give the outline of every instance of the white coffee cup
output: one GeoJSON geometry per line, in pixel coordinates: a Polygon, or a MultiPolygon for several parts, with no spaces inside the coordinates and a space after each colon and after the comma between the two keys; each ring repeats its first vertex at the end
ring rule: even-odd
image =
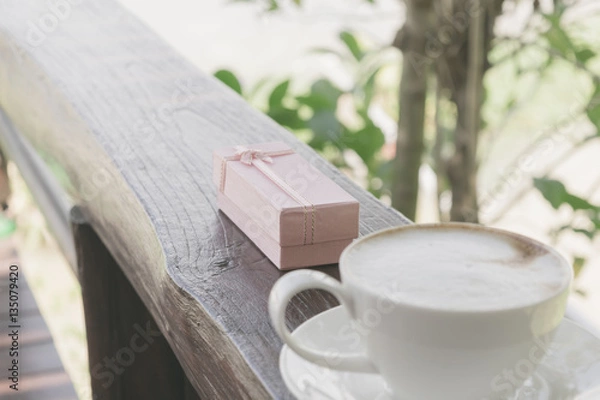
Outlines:
{"type": "Polygon", "coordinates": [[[550,346],[554,332],[563,318],[572,277],[571,265],[553,249],[532,239],[513,233],[472,224],[447,224],[413,225],[393,228],[371,234],[355,241],[342,254],[340,260],[341,283],[325,274],[312,270],[291,271],[276,282],[269,297],[269,312],[276,331],[285,343],[300,356],[312,362],[337,370],[381,374],[395,396],[402,399],[434,400],[505,399],[532,374],[550,346]],[[297,294],[308,289],[323,289],[334,294],[347,311],[366,348],[366,353],[343,353],[333,349],[326,352],[318,351],[294,338],[285,325],[285,312],[288,302],[297,294]]]}

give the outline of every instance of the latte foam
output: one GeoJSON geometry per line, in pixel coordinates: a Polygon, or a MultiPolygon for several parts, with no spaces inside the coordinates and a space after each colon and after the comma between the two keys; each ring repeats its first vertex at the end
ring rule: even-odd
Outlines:
{"type": "Polygon", "coordinates": [[[547,248],[518,237],[477,229],[457,227],[425,227],[421,228],[402,229],[374,236],[351,247],[342,258],[342,276],[378,292],[390,295],[395,301],[429,308],[459,310],[486,310],[517,307],[540,302],[565,288],[569,284],[570,272],[561,258],[547,248]]]}

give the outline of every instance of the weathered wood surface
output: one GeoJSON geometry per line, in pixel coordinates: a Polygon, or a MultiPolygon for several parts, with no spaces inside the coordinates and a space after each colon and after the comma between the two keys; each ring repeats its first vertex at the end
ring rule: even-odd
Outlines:
{"type": "MultiPolygon", "coordinates": [[[[246,104],[242,99],[192,65],[112,0],[62,1],[63,9],[51,8],[45,0],[1,0],[0,5],[0,105],[16,129],[32,144],[72,197],[119,265],[152,315],[201,398],[243,399],[290,398],[278,371],[278,355],[282,344],[270,325],[267,312],[267,295],[280,273],[216,207],[216,193],[211,178],[211,154],[213,149],[227,145],[278,140],[285,141],[361,201],[360,234],[408,222],[405,218],[360,189],[280,126],[246,104]]],[[[295,325],[334,303],[332,298],[314,290],[301,295],[289,310],[290,324],[295,325]]],[[[336,277],[337,266],[319,268],[336,277]]]]}

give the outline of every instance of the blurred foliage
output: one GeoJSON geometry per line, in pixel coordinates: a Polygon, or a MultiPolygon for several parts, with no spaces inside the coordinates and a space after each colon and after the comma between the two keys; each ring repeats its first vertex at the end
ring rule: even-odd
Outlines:
{"type": "MultiPolygon", "coordinates": [[[[304,92],[296,93],[293,79],[272,83],[263,105],[258,107],[280,124],[287,127],[337,166],[347,170],[357,169],[352,164],[352,154],[357,156],[368,171],[365,185],[369,191],[379,197],[390,192],[391,160],[383,156],[381,151],[386,141],[382,130],[372,116],[372,109],[383,106],[376,101],[378,91],[389,89],[390,83],[384,89],[377,79],[383,66],[391,64],[381,54],[391,48],[370,48],[359,40],[360,34],[344,31],[338,35],[343,51],[331,49],[315,49],[314,52],[332,55],[342,62],[352,79],[351,87],[343,88],[327,77],[316,78],[304,92]],[[350,103],[353,115],[349,119],[346,110],[350,103]]],[[[504,57],[492,61],[492,69],[507,61],[515,62],[517,70],[514,85],[518,86],[518,79],[528,74],[535,74],[540,78],[549,76],[549,71],[558,64],[565,65],[588,76],[593,90],[580,115],[571,115],[572,122],[581,117],[586,118],[596,132],[585,137],[572,145],[576,149],[600,139],[600,78],[594,70],[598,64],[599,44],[573,33],[577,30],[577,21],[565,17],[579,2],[555,0],[551,12],[534,9],[523,35],[516,37],[502,37],[495,40],[494,48],[509,48],[504,57]]],[[[569,232],[594,241],[600,237],[600,206],[583,196],[572,193],[564,183],[546,173],[532,179],[532,188],[541,194],[553,209],[569,213],[569,221],[553,228],[550,234],[556,238],[569,232]]],[[[444,123],[455,119],[456,109],[442,103],[430,104],[426,114],[430,125],[437,125],[446,133],[443,142],[434,141],[429,135],[423,160],[435,166],[436,152],[444,153],[451,145],[452,123],[444,123]]],[[[254,104],[259,104],[257,93],[268,83],[264,81],[251,90],[246,90],[232,71],[220,70],[214,75],[254,104]]],[[[588,259],[581,255],[573,255],[573,265],[576,277],[584,268],[588,259]]],[[[236,0],[263,2],[268,10],[277,10],[288,3],[280,0],[236,0]]],[[[516,97],[504,104],[507,119],[520,104],[516,97]]],[[[390,117],[397,119],[397,114],[383,107],[390,117]]],[[[289,0],[289,5],[301,5],[302,0],[289,0]]],[[[557,166],[551,166],[550,173],[557,166]]]]}
{"type": "MultiPolygon", "coordinates": [[[[367,169],[366,188],[378,197],[389,191],[389,160],[382,159],[380,150],[385,143],[385,136],[378,124],[372,119],[371,113],[377,88],[377,77],[381,70],[387,63],[385,51],[367,46],[361,43],[353,33],[343,30],[339,35],[341,50],[323,48],[313,49],[315,53],[328,54],[336,58],[343,66],[351,80],[349,87],[343,88],[327,77],[320,77],[311,84],[308,90],[298,93],[291,91],[292,81],[288,79],[275,83],[267,94],[266,104],[260,108],[269,116],[281,125],[287,127],[339,168],[349,171],[353,169],[351,165],[353,159],[349,152],[355,154],[367,169]],[[347,115],[343,116],[341,111],[342,103],[347,115]]],[[[252,90],[245,90],[236,75],[228,70],[219,70],[213,75],[235,91],[241,94],[254,104],[259,103],[257,94],[266,83],[262,82],[252,90]]]]}
{"type": "MultiPolygon", "coordinates": [[[[534,185],[555,210],[559,210],[561,207],[568,208],[570,216],[568,222],[553,229],[550,233],[555,240],[564,233],[569,232],[584,236],[592,242],[598,237],[600,237],[600,205],[596,205],[583,198],[569,192],[563,183],[557,180],[545,178],[534,178],[534,185]]],[[[587,258],[580,255],[573,256],[573,267],[575,279],[577,278],[587,262],[587,258]]]]}
{"type": "MultiPolygon", "coordinates": [[[[598,48],[593,48],[593,43],[579,39],[575,39],[569,29],[574,27],[566,23],[565,14],[570,7],[562,2],[557,2],[554,12],[550,14],[542,14],[547,23],[541,36],[546,42],[540,46],[547,51],[547,60],[539,71],[542,75],[553,63],[560,62],[569,64],[574,68],[585,73],[589,78],[593,89],[588,101],[582,113],[586,117],[593,130],[593,134],[584,137],[572,145],[575,150],[593,141],[597,142],[600,138],[600,77],[593,70],[592,63],[597,56],[598,48]]],[[[555,210],[563,208],[568,209],[569,221],[556,227],[549,233],[556,239],[561,235],[568,232],[584,236],[592,242],[600,236],[600,205],[593,204],[587,199],[572,193],[568,190],[563,182],[545,176],[534,179],[534,186],[555,210]]],[[[586,257],[575,255],[573,261],[574,273],[577,278],[587,261],[586,257]]],[[[533,45],[540,47],[539,42],[533,45]]],[[[576,153],[572,151],[569,156],[576,153]]]]}

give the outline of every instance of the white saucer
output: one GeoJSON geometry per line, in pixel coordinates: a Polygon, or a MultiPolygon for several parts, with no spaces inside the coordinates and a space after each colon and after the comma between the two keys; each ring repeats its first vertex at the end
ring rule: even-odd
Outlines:
{"type": "MultiPolygon", "coordinates": [[[[594,336],[571,321],[564,318],[557,332],[548,354],[534,376],[527,381],[510,400],[600,400],[600,339],[594,336]]],[[[393,400],[380,375],[337,371],[308,362],[294,353],[288,346],[284,346],[280,355],[280,368],[284,381],[290,392],[300,400],[393,400]]],[[[319,314],[303,323],[292,334],[313,348],[325,350],[333,348],[343,352],[346,346],[354,345],[358,335],[351,336],[349,317],[343,307],[337,307],[319,314]]]]}

